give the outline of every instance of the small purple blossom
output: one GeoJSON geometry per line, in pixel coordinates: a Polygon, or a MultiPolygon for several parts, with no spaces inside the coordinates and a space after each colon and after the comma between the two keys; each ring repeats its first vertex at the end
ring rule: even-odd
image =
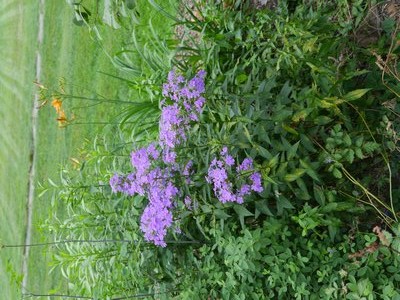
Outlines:
{"type": "Polygon", "coordinates": [[[203,97],[198,97],[200,98],[196,98],[198,99],[194,101],[194,104],[197,112],[199,113],[201,112],[203,107],[205,103],[205,98],[203,97]]]}
{"type": "Polygon", "coordinates": [[[226,155],[224,159],[224,161],[226,165],[231,167],[232,166],[236,163],[235,162],[232,156],[230,155],[226,155]]]}
{"type": "Polygon", "coordinates": [[[239,195],[242,196],[248,195],[250,194],[252,189],[250,185],[248,184],[243,184],[240,189],[239,191],[239,195]]]}
{"type": "Polygon", "coordinates": [[[193,161],[190,160],[185,166],[182,172],[182,175],[185,176],[185,181],[188,185],[189,184],[192,182],[190,175],[191,176],[193,172],[192,169],[193,165],[193,161]]]}
{"type": "Polygon", "coordinates": [[[242,162],[237,168],[238,173],[239,172],[243,171],[247,171],[253,169],[253,160],[250,158],[245,158],[242,162]]]}
{"type": "MultiPolygon", "coordinates": [[[[220,153],[222,160],[214,158],[209,166],[208,173],[205,180],[212,185],[215,196],[223,203],[230,202],[235,202],[240,204],[244,202],[244,196],[250,195],[251,191],[262,192],[263,190],[261,180],[261,175],[257,172],[253,172],[250,174],[240,174],[245,182],[234,191],[234,183],[229,180],[228,172],[235,163],[233,156],[229,155],[227,147],[223,147],[220,153]],[[251,184],[248,183],[250,180],[251,184]]],[[[245,158],[240,165],[236,167],[237,172],[248,171],[253,170],[253,160],[250,158],[245,158]]]]}
{"type": "Polygon", "coordinates": [[[178,105],[174,104],[175,105],[171,105],[163,107],[159,126],[160,128],[160,134],[159,139],[162,146],[172,148],[179,144],[184,134],[179,128],[182,124],[184,126],[182,117],[180,115],[180,111],[178,105]]]}
{"type": "Polygon", "coordinates": [[[147,154],[146,148],[141,148],[136,151],[133,151],[131,154],[131,160],[132,166],[136,169],[138,173],[142,173],[146,172],[146,170],[150,168],[151,162],[147,154]]]}
{"type": "Polygon", "coordinates": [[[261,182],[261,174],[257,172],[254,173],[250,175],[250,179],[252,182],[251,189],[254,191],[259,192],[259,193],[263,191],[263,188],[261,182]]]}
{"type": "Polygon", "coordinates": [[[220,188],[224,182],[228,179],[228,175],[226,169],[223,168],[222,163],[221,161],[214,159],[211,164],[208,171],[208,175],[206,179],[208,183],[213,183],[215,187],[220,188]]]}
{"type": "Polygon", "coordinates": [[[228,154],[228,148],[225,146],[224,146],[221,151],[220,153],[223,157],[224,156],[228,154]]]}
{"type": "Polygon", "coordinates": [[[117,174],[114,174],[111,178],[109,183],[110,183],[111,188],[113,193],[116,193],[122,191],[122,187],[121,186],[122,182],[122,178],[117,174]]]}
{"type": "Polygon", "coordinates": [[[153,159],[156,160],[159,158],[160,154],[160,153],[156,147],[157,146],[154,143],[150,144],[147,148],[147,155],[153,159]]]}
{"type": "Polygon", "coordinates": [[[163,159],[164,163],[171,165],[174,165],[176,162],[176,156],[177,156],[175,151],[170,148],[166,148],[163,153],[163,159]]]}
{"type": "Polygon", "coordinates": [[[192,200],[190,196],[186,196],[184,199],[184,203],[187,209],[192,210],[192,200]]]}

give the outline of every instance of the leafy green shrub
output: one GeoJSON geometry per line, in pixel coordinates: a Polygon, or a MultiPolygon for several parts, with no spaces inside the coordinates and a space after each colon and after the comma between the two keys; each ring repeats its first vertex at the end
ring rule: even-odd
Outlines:
{"type": "MultiPolygon", "coordinates": [[[[388,180],[381,174],[386,173],[387,158],[390,152],[378,142],[384,118],[392,118],[382,106],[382,99],[371,92],[380,90],[381,86],[362,81],[364,76],[377,76],[375,67],[370,65],[365,69],[361,69],[362,63],[366,64],[372,57],[366,58],[363,54],[355,55],[359,48],[328,19],[335,12],[331,6],[317,11],[301,6],[291,15],[283,5],[275,11],[262,11],[246,10],[246,2],[236,9],[224,9],[218,4],[205,5],[199,17],[188,25],[202,33],[202,43],[192,51],[198,55],[190,55],[183,70],[190,69],[195,58],[198,64],[205,66],[211,80],[208,86],[207,111],[203,116],[204,130],[201,126],[190,141],[230,145],[245,152],[262,166],[266,187],[265,198],[276,200],[276,211],[282,212],[282,206],[301,208],[306,200],[322,207],[332,202],[347,203],[348,208],[357,206],[357,200],[369,202],[342,173],[347,172],[356,178],[362,173],[364,187],[374,193],[382,186],[388,186],[388,180]],[[343,57],[347,51],[355,51],[353,58],[357,63],[346,62],[343,57]],[[380,174],[380,180],[375,181],[367,174],[380,174]],[[377,167],[371,170],[371,163],[377,167]]],[[[387,194],[377,196],[386,198],[380,205],[387,210],[391,204],[387,194]]],[[[347,210],[340,204],[338,210],[347,210]]]]}

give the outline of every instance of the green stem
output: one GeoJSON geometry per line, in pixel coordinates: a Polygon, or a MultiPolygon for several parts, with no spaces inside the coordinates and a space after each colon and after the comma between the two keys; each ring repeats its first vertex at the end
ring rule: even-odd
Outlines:
{"type": "MultiPolygon", "coordinates": [[[[98,298],[96,298],[88,296],[70,295],[62,294],[42,294],[28,293],[24,293],[24,298],[39,298],[47,297],[51,298],[56,297],[62,298],[83,299],[90,299],[94,300],[98,298]]],[[[120,300],[138,298],[150,297],[154,297],[155,295],[166,294],[177,290],[167,290],[163,292],[153,293],[145,293],[128,296],[117,297],[115,298],[110,298],[110,300],[120,300]]]]}
{"type": "MultiPolygon", "coordinates": [[[[118,243],[137,244],[138,242],[139,241],[123,240],[65,240],[61,241],[49,242],[44,243],[22,244],[8,245],[0,244],[0,249],[5,248],[18,248],[33,247],[46,246],[62,244],[75,243],[118,243]]],[[[195,241],[197,240],[193,241],[164,241],[168,244],[201,244],[204,242],[200,241],[195,241]]],[[[143,242],[141,243],[148,244],[153,244],[150,242],[143,242]]]]}
{"type": "Polygon", "coordinates": [[[124,104],[135,105],[137,104],[140,105],[144,103],[130,101],[126,101],[117,99],[105,99],[93,98],[89,97],[72,95],[68,94],[64,94],[60,93],[60,94],[62,97],[63,98],[67,98],[84,100],[100,102],[109,103],[120,104],[124,104]]]}

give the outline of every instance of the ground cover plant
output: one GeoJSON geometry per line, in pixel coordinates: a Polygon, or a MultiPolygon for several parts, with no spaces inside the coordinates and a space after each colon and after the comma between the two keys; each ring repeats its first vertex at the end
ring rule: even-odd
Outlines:
{"type": "MultiPolygon", "coordinates": [[[[399,16],[393,9],[394,1],[278,1],[272,5],[251,1],[200,1],[193,3],[179,3],[175,12],[152,0],[143,6],[156,11],[167,20],[172,20],[183,35],[177,42],[172,35],[164,39],[154,32],[148,40],[138,43],[137,35],[132,36],[133,43],[112,57],[116,65],[128,73],[119,80],[141,96],[119,118],[119,124],[108,124],[92,143],[82,149],[83,162],[77,170],[63,169],[60,175],[62,184],[54,189],[53,202],[64,204],[68,217],[60,218],[55,207],[52,215],[42,226],[54,235],[57,247],[53,272],[60,271],[69,281],[65,295],[95,299],[125,299],[135,297],[169,299],[400,299],[398,269],[400,247],[398,169],[398,105],[399,81],[397,61],[399,46],[399,16]],[[371,28],[371,14],[380,18],[371,28]],[[374,33],[377,39],[365,39],[374,33]]],[[[127,1],[103,1],[116,6],[107,15],[120,16],[122,8],[134,9],[132,22],[140,18],[140,8],[127,1]]],[[[97,26],[86,9],[77,7],[78,18],[92,29],[97,26]]]]}

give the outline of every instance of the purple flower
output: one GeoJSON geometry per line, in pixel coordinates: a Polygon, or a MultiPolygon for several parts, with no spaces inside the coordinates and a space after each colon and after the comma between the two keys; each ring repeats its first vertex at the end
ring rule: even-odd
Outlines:
{"type": "Polygon", "coordinates": [[[251,186],[248,184],[243,184],[240,189],[239,191],[239,195],[242,196],[249,195],[251,192],[251,186]]]}
{"type": "Polygon", "coordinates": [[[236,197],[232,191],[232,184],[229,182],[224,182],[219,190],[214,188],[214,191],[219,199],[222,203],[231,202],[236,202],[237,198],[236,197]]]}
{"type": "Polygon", "coordinates": [[[131,161],[132,165],[137,171],[137,172],[141,174],[146,172],[149,168],[151,164],[147,154],[146,148],[142,148],[135,151],[134,150],[131,154],[131,161]]]}
{"type": "Polygon", "coordinates": [[[110,183],[111,188],[113,193],[116,193],[121,191],[122,190],[121,187],[122,179],[118,174],[114,174],[111,178],[109,183],[110,183]]]}
{"type": "Polygon", "coordinates": [[[212,183],[217,187],[221,187],[223,182],[225,182],[228,178],[227,171],[221,166],[219,165],[220,161],[216,160],[214,160],[211,164],[208,171],[208,175],[206,179],[208,183],[212,183]]]}
{"type": "Polygon", "coordinates": [[[147,148],[147,155],[155,160],[157,160],[158,159],[160,154],[158,150],[156,149],[156,145],[154,143],[150,144],[147,148]]]}
{"type": "Polygon", "coordinates": [[[224,156],[228,154],[228,148],[225,146],[224,146],[221,151],[220,153],[223,157],[224,156]]]}
{"type": "Polygon", "coordinates": [[[186,196],[184,199],[184,203],[187,208],[187,209],[192,210],[192,198],[191,200],[190,196],[186,196]]]}
{"type": "Polygon", "coordinates": [[[174,151],[170,148],[166,148],[163,153],[163,161],[167,164],[174,165],[176,162],[176,152],[174,151]]]}
{"type": "Polygon", "coordinates": [[[261,174],[257,172],[254,173],[250,175],[250,179],[252,182],[251,189],[254,191],[259,192],[259,193],[263,191],[263,188],[261,182],[261,174]]]}
{"type": "Polygon", "coordinates": [[[143,213],[141,217],[141,226],[140,226],[146,240],[152,242],[156,245],[163,247],[166,247],[165,237],[167,233],[167,229],[172,226],[173,219],[172,214],[167,208],[163,207],[159,207],[155,205],[150,204],[145,208],[143,213]]]}
{"type": "Polygon", "coordinates": [[[192,182],[190,177],[193,172],[192,171],[193,162],[190,160],[185,166],[182,172],[182,175],[186,177],[185,180],[186,183],[189,184],[192,182]]]}
{"type": "Polygon", "coordinates": [[[201,113],[203,107],[205,103],[205,99],[204,97],[201,97],[197,98],[194,102],[194,103],[197,113],[201,113]]]}
{"type": "Polygon", "coordinates": [[[237,168],[238,173],[239,172],[243,171],[247,171],[253,169],[253,160],[250,158],[245,158],[242,162],[237,168]]]}
{"type": "MultiPolygon", "coordinates": [[[[206,178],[206,181],[213,186],[214,195],[223,203],[230,202],[235,202],[240,204],[244,202],[244,196],[250,195],[251,191],[262,192],[263,190],[260,173],[256,172],[252,172],[251,174],[239,174],[241,181],[246,181],[239,186],[236,184],[237,188],[235,193],[234,189],[235,183],[229,180],[228,172],[235,163],[234,159],[228,152],[228,148],[224,146],[220,153],[222,160],[215,158],[211,161],[206,178]],[[248,183],[250,180],[251,184],[248,183]]],[[[245,158],[239,166],[235,169],[239,173],[243,171],[248,171],[253,169],[253,160],[250,158],[245,158]]],[[[237,174],[233,174],[232,177],[237,178],[237,174]]]]}
{"type": "Polygon", "coordinates": [[[230,167],[234,165],[235,163],[235,162],[232,156],[230,155],[226,155],[224,159],[226,165],[230,166],[230,167]]]}

